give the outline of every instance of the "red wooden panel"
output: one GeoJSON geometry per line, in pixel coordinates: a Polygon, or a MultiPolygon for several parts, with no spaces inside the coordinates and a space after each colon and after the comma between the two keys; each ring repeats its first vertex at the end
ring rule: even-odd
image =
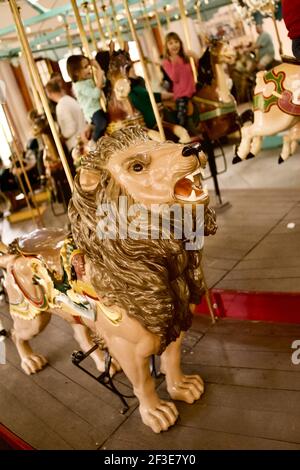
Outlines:
{"type": "Polygon", "coordinates": [[[0,441],[2,440],[13,450],[34,450],[34,448],[32,447],[15,434],[13,433],[7,428],[2,424],[0,422],[0,441]]]}
{"type": "MultiPolygon", "coordinates": [[[[212,289],[211,294],[213,301],[217,307],[215,312],[217,316],[247,320],[266,321],[292,323],[300,323],[300,293],[283,293],[263,292],[233,291],[218,289],[212,289]]],[[[204,297],[201,304],[196,308],[196,314],[208,314],[208,308],[204,297]]]]}

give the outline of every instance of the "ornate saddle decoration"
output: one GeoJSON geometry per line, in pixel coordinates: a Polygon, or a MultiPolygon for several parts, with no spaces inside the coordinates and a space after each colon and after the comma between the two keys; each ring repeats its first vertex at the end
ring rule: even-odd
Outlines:
{"type": "Polygon", "coordinates": [[[285,89],[284,84],[286,77],[285,71],[280,71],[277,73],[273,69],[267,72],[263,76],[263,80],[265,85],[272,83],[275,85],[275,89],[266,96],[264,90],[254,95],[254,111],[258,110],[268,114],[272,106],[277,105],[282,112],[295,116],[300,116],[300,66],[299,69],[299,81],[295,81],[295,89],[292,91],[285,89]]]}
{"type": "Polygon", "coordinates": [[[73,315],[86,317],[95,320],[95,308],[94,303],[98,298],[93,288],[83,278],[85,273],[84,258],[81,251],[77,249],[71,236],[59,240],[60,243],[55,245],[56,249],[50,252],[43,250],[43,257],[34,254],[35,248],[27,246],[26,240],[17,240],[10,247],[11,253],[20,255],[14,261],[8,271],[9,275],[13,277],[16,287],[16,303],[11,305],[12,313],[24,319],[30,320],[40,313],[50,308],[63,308],[73,315]]]}

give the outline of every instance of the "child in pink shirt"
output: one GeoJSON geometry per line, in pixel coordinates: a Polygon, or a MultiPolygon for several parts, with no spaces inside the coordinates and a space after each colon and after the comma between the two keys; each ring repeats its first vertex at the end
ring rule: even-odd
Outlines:
{"type": "Polygon", "coordinates": [[[196,60],[193,52],[189,51],[185,54],[182,42],[179,36],[175,32],[171,32],[166,35],[165,52],[165,58],[162,63],[163,68],[173,83],[173,88],[174,98],[176,102],[177,118],[179,124],[185,126],[186,122],[188,102],[195,92],[196,88],[191,65],[190,66],[189,56],[193,57],[196,60]]]}

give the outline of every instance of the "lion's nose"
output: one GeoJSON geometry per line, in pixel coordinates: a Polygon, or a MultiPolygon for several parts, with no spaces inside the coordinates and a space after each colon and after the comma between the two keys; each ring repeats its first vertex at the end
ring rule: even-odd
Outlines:
{"type": "Polygon", "coordinates": [[[198,141],[197,143],[190,145],[185,146],[182,151],[182,156],[187,157],[194,155],[198,158],[199,157],[199,153],[202,151],[202,147],[200,143],[198,141]]]}

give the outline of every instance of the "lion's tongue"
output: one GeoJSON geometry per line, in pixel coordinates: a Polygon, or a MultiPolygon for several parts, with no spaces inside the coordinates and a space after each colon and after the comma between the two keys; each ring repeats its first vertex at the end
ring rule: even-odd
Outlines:
{"type": "Polygon", "coordinates": [[[188,198],[191,196],[193,190],[194,188],[195,192],[196,196],[200,196],[202,192],[203,191],[199,188],[200,189],[195,188],[195,187],[191,180],[187,178],[183,178],[178,181],[177,182],[174,189],[174,193],[176,196],[180,196],[188,198]]]}
{"type": "Polygon", "coordinates": [[[174,190],[175,195],[180,196],[188,197],[191,195],[192,191],[192,182],[187,178],[183,178],[176,182],[176,184],[174,190]]]}

